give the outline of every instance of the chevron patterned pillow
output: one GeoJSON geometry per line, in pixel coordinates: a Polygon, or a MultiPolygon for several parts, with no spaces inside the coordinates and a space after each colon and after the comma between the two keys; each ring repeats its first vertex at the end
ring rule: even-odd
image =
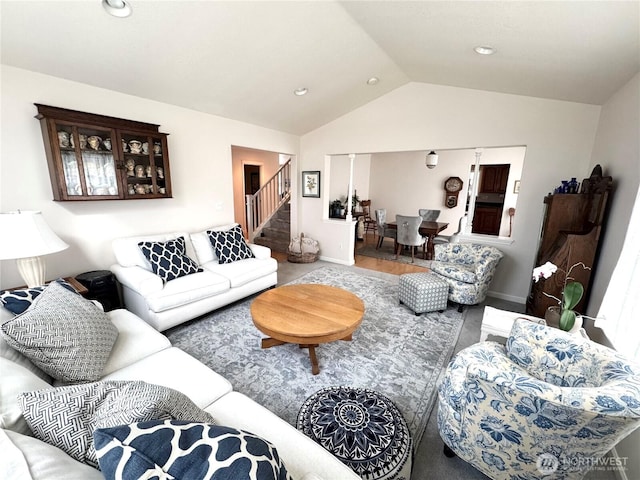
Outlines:
{"type": "Polygon", "coordinates": [[[171,420],[156,420],[152,421],[95,430],[94,437],[100,468],[106,480],[152,478],[169,478],[178,480],[292,480],[275,447],[269,442],[249,432],[222,426],[171,420]]]}
{"type": "Polygon", "coordinates": [[[111,322],[107,314],[90,301],[54,282],[47,286],[26,311],[0,325],[0,334],[9,345],[26,356],[37,366],[52,377],[64,382],[94,381],[99,379],[118,335],[118,330],[111,322]]]}
{"type": "Polygon", "coordinates": [[[103,381],[93,383],[52,388],[19,394],[19,401],[25,419],[36,437],[63,450],[76,460],[97,467],[98,463],[93,441],[94,430],[156,419],[177,419],[215,424],[212,416],[198,407],[185,395],[174,389],[141,381],[103,381]]]}

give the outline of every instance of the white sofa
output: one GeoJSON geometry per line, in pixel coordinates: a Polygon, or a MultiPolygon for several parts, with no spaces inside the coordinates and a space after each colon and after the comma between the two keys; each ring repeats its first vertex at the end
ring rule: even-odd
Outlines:
{"type": "MultiPolygon", "coordinates": [[[[107,314],[120,332],[103,372],[103,380],[140,380],[173,388],[185,394],[199,407],[211,414],[218,425],[228,426],[252,432],[274,444],[293,479],[357,480],[359,477],[326,450],[268,410],[242,394],[233,391],[231,383],[185,352],[171,345],[167,338],[127,310],[115,310],[107,314]]],[[[9,346],[4,339],[0,338],[0,370],[2,374],[0,385],[0,452],[0,478],[7,480],[32,480],[47,479],[83,480],[104,479],[99,470],[77,461],[59,449],[32,436],[23,418],[16,397],[20,392],[51,388],[51,379],[20,353],[9,346]]],[[[0,306],[0,321],[4,322],[11,314],[0,306]]]]}
{"type": "Polygon", "coordinates": [[[125,308],[140,317],[160,332],[265,289],[275,286],[277,282],[277,261],[271,257],[271,250],[267,247],[251,244],[249,246],[255,257],[224,264],[220,264],[207,234],[208,230],[224,231],[232,228],[238,224],[229,224],[194,233],[180,232],[122,238],[113,241],[113,249],[118,263],[112,266],[111,270],[122,285],[125,308]],[[184,236],[187,255],[201,267],[203,271],[174,279],[165,283],[158,275],[154,274],[149,263],[137,244],[144,241],[163,242],[184,236]]]}

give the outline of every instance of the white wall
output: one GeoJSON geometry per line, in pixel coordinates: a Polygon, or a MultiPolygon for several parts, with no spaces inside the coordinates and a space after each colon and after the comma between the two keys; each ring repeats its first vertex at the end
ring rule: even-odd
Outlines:
{"type": "MultiPolygon", "coordinates": [[[[439,158],[438,166],[432,170],[425,167],[425,151],[381,153],[371,155],[370,196],[372,200],[372,211],[384,207],[387,211],[387,218],[393,220],[396,214],[407,215],[418,215],[419,208],[436,209],[442,210],[437,221],[450,224],[442,235],[451,235],[458,231],[459,220],[465,213],[471,166],[475,164],[475,149],[466,149],[462,150],[438,150],[439,158]],[[446,208],[444,183],[450,176],[457,176],[463,180],[463,188],[458,195],[458,205],[453,208],[446,208]]],[[[516,206],[518,195],[513,193],[513,182],[520,179],[524,156],[524,147],[486,148],[482,155],[481,164],[511,164],[505,197],[503,218],[500,235],[509,236],[509,227],[508,208],[516,206]]]]}
{"type": "Polygon", "coordinates": [[[356,154],[354,161],[353,186],[354,194],[357,194],[359,200],[367,200],[371,199],[370,187],[371,165],[371,155],[367,154],[356,154]]]}
{"type": "MultiPolygon", "coordinates": [[[[543,197],[555,187],[561,179],[573,177],[583,178],[590,173],[589,163],[600,110],[598,106],[419,83],[410,83],[302,137],[299,170],[323,170],[324,155],[354,152],[387,152],[435,149],[439,150],[482,147],[519,145],[527,147],[517,213],[514,222],[513,244],[503,248],[505,255],[492,286],[492,291],[507,299],[523,302],[528,292],[542,215],[543,197]]],[[[319,241],[325,258],[332,258],[348,264],[351,247],[349,227],[322,220],[322,205],[331,199],[323,198],[322,202],[313,203],[312,199],[301,199],[298,219],[302,230],[319,241]]]]}
{"type": "Polygon", "coordinates": [[[328,199],[325,203],[327,208],[329,203],[335,200],[339,200],[344,203],[346,201],[348,190],[348,183],[350,178],[351,164],[350,160],[347,155],[331,156],[330,163],[330,172],[322,178],[321,174],[321,181],[328,182],[327,187],[329,191],[328,199]]]}
{"type": "MultiPolygon", "coordinates": [[[[48,277],[76,274],[87,270],[106,269],[115,261],[110,247],[112,238],[136,234],[186,230],[193,231],[234,220],[231,145],[240,145],[271,151],[297,153],[300,139],[296,136],[206,114],[2,65],[1,82],[0,211],[25,210],[40,210],[49,224],[71,248],[47,257],[48,277]],[[39,121],[34,118],[37,112],[34,103],[38,103],[152,123],[161,124],[161,131],[169,133],[168,141],[174,198],[122,201],[53,202],[39,121]]],[[[1,261],[0,266],[0,289],[24,284],[13,261],[1,261]]]]}
{"type": "Polygon", "coordinates": [[[438,221],[449,223],[449,227],[441,233],[449,235],[457,231],[458,219],[464,214],[465,204],[465,194],[464,190],[460,192],[458,206],[452,210],[443,206],[444,192],[442,187],[446,178],[450,176],[459,176],[463,181],[466,188],[467,182],[463,172],[468,172],[468,166],[463,162],[451,162],[445,159],[447,152],[439,152],[439,165],[434,169],[426,169],[425,164],[426,151],[413,151],[409,152],[379,153],[372,155],[371,180],[370,184],[372,203],[372,209],[385,208],[388,221],[395,221],[396,214],[417,216],[419,208],[440,209],[441,213],[438,221]]]}
{"type": "MultiPolygon", "coordinates": [[[[351,161],[348,155],[337,155],[330,158],[330,175],[323,180],[330,182],[329,187],[329,200],[327,203],[327,209],[330,202],[337,199],[346,202],[348,191],[351,166],[351,161]]],[[[370,189],[369,185],[370,179],[371,159],[371,155],[365,154],[357,154],[354,159],[353,166],[353,184],[354,194],[357,194],[359,200],[366,200],[370,198],[370,189]]]]}

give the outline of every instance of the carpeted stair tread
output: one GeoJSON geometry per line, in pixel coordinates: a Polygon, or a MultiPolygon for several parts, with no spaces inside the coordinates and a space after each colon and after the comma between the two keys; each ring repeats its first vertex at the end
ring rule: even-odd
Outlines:
{"type": "Polygon", "coordinates": [[[253,240],[255,244],[262,245],[270,248],[273,252],[287,253],[288,247],[291,240],[285,239],[278,239],[271,237],[257,237],[253,240]]]}

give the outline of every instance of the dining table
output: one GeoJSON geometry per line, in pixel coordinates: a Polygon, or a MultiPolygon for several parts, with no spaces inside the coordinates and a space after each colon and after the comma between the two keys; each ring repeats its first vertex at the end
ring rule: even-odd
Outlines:
{"type": "MultiPolygon", "coordinates": [[[[447,228],[449,224],[443,222],[423,221],[419,227],[419,231],[420,235],[427,237],[425,257],[426,260],[432,260],[434,256],[434,241],[433,241],[437,234],[441,232],[447,228]]],[[[389,228],[397,230],[397,222],[390,222],[385,224],[389,228]]],[[[394,244],[394,252],[398,245],[394,244]]]]}

